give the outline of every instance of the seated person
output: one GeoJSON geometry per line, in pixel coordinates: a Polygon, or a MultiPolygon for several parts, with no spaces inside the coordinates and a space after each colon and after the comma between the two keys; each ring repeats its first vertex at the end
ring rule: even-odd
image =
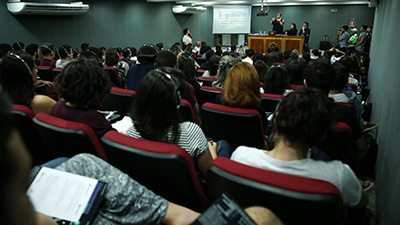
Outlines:
{"type": "Polygon", "coordinates": [[[85,50],[80,53],[80,56],[87,58],[92,58],[96,60],[102,64],[103,64],[103,51],[100,49],[95,47],[89,46],[91,47],[86,47],[85,50]]]}
{"type": "MultiPolygon", "coordinates": [[[[340,122],[346,123],[350,127],[352,131],[353,147],[352,152],[352,156],[354,161],[354,165],[350,165],[355,172],[359,175],[359,168],[368,150],[365,137],[364,136],[361,129],[360,123],[357,118],[354,110],[350,107],[334,103],[333,99],[331,99],[331,103],[333,107],[335,119],[340,122]]],[[[313,88],[318,89],[324,93],[328,96],[329,93],[334,84],[335,77],[335,73],[334,69],[329,60],[323,59],[319,59],[317,60],[312,60],[307,66],[304,72],[305,76],[305,80],[304,83],[307,88],[313,88]]]]}
{"type": "Polygon", "coordinates": [[[280,64],[274,64],[269,68],[265,77],[264,78],[263,89],[264,93],[282,95],[286,95],[292,91],[293,91],[288,81],[289,81],[287,73],[285,67],[280,64]]]}
{"type": "Polygon", "coordinates": [[[263,82],[263,80],[268,70],[268,68],[266,64],[263,60],[257,60],[253,65],[257,71],[257,73],[259,77],[260,82],[263,82]]]}
{"type": "Polygon", "coordinates": [[[132,52],[130,48],[129,47],[125,48],[122,52],[123,58],[120,60],[125,62],[128,63],[129,67],[130,67],[135,64],[135,62],[131,60],[132,54],[132,52]]]}
{"type": "Polygon", "coordinates": [[[126,81],[127,89],[131,90],[136,91],[143,78],[148,72],[153,70],[156,68],[154,64],[155,63],[156,55],[158,51],[157,47],[151,44],[144,44],[139,50],[138,58],[139,64],[137,64],[131,67],[128,72],[127,75],[126,81]]]}
{"type": "Polygon", "coordinates": [[[354,105],[356,112],[357,120],[361,122],[362,116],[362,105],[361,101],[353,91],[348,91],[346,90],[348,81],[349,73],[348,69],[346,67],[339,63],[335,63],[334,62],[333,67],[335,70],[335,80],[334,84],[329,93],[329,97],[333,99],[336,102],[350,103],[354,105]]]}
{"type": "MultiPolygon", "coordinates": [[[[128,176],[106,162],[90,154],[78,154],[54,169],[100,180],[108,184],[104,194],[105,199],[104,203],[100,207],[98,212],[92,224],[191,224],[200,214],[186,208],[175,204],[155,194],[128,176]]],[[[3,225],[12,225],[16,224],[31,225],[57,225],[52,219],[40,213],[35,212],[31,202],[26,194],[29,182],[29,171],[32,165],[31,159],[23,142],[8,112],[9,106],[6,102],[4,95],[0,95],[0,118],[2,122],[0,126],[0,169],[2,184],[0,187],[0,204],[1,208],[0,213],[3,225]]]]}
{"type": "Polygon", "coordinates": [[[212,85],[212,87],[223,89],[225,88],[225,83],[229,70],[235,65],[239,62],[241,62],[241,58],[239,57],[234,57],[230,55],[226,55],[221,58],[219,62],[219,66],[217,74],[218,80],[213,82],[212,85]]]}
{"type": "MultiPolygon", "coordinates": [[[[170,68],[175,69],[177,64],[177,58],[175,54],[171,51],[167,50],[161,50],[161,51],[157,53],[156,60],[155,64],[157,68],[165,67],[169,67],[170,68]]],[[[194,88],[192,88],[190,84],[186,82],[185,84],[186,84],[183,91],[181,90],[182,95],[182,99],[184,99],[188,101],[191,105],[196,115],[199,111],[199,108],[197,100],[195,95],[194,88]]],[[[175,70],[174,69],[174,73],[170,75],[175,75],[179,76],[183,79],[184,79],[184,75],[181,71],[175,70]]]]}
{"type": "Polygon", "coordinates": [[[42,44],[40,48],[41,56],[42,58],[40,66],[45,66],[50,67],[50,71],[51,70],[56,67],[56,60],[54,60],[55,56],[55,49],[54,45],[50,44],[42,44]]]}
{"type": "Polygon", "coordinates": [[[218,64],[221,58],[219,56],[215,55],[213,55],[210,59],[208,63],[208,70],[204,72],[203,77],[216,77],[217,75],[218,68],[218,64]]]}
{"type": "Polygon", "coordinates": [[[358,179],[348,165],[336,160],[327,162],[323,161],[314,160],[308,157],[308,153],[311,146],[328,132],[332,119],[332,106],[325,94],[316,90],[301,89],[291,93],[283,99],[274,118],[275,146],[271,151],[267,151],[243,146],[238,147],[233,153],[231,159],[235,161],[256,167],[283,173],[327,181],[331,183],[337,187],[341,193],[344,206],[349,207],[365,207],[368,202],[368,197],[363,190],[358,179]]]}
{"type": "Polygon", "coordinates": [[[86,58],[82,56],[70,62],[56,78],[55,83],[56,89],[59,95],[62,99],[54,106],[51,113],[53,116],[68,120],[88,124],[96,134],[98,138],[102,137],[106,132],[112,130],[111,124],[107,121],[103,115],[96,110],[98,106],[110,92],[111,86],[110,81],[103,71],[103,65],[95,59],[91,58],[86,58]]]}
{"type": "Polygon", "coordinates": [[[207,49],[207,50],[202,57],[205,57],[206,58],[206,62],[201,64],[199,69],[202,70],[207,70],[208,68],[208,63],[210,59],[214,54],[215,56],[215,53],[211,48],[210,46],[207,46],[201,49],[207,49]]]}
{"type": "Polygon", "coordinates": [[[60,59],[57,60],[56,63],[55,67],[58,68],[64,68],[73,58],[73,52],[71,46],[67,45],[62,45],[58,50],[60,58],[60,59]]]}
{"type": "Polygon", "coordinates": [[[246,56],[247,57],[242,60],[243,62],[247,62],[251,64],[253,64],[253,57],[255,53],[256,52],[252,49],[247,49],[245,52],[246,56]]]}
{"type": "Polygon", "coordinates": [[[303,73],[306,65],[306,61],[303,59],[297,59],[297,57],[296,55],[296,59],[289,59],[286,63],[286,68],[289,80],[289,84],[294,85],[303,86],[304,84],[304,80],[303,73]]]}
{"type": "Polygon", "coordinates": [[[200,89],[200,85],[197,81],[196,74],[197,74],[195,68],[195,62],[193,58],[189,55],[186,53],[184,54],[178,58],[177,67],[180,71],[182,71],[185,76],[185,81],[191,85],[194,89],[196,95],[197,97],[200,89]]]}
{"type": "Polygon", "coordinates": [[[40,112],[44,112],[50,114],[53,107],[56,103],[55,101],[47,96],[43,95],[38,95],[35,93],[34,84],[41,82],[37,82],[38,71],[35,67],[34,61],[31,55],[27,53],[21,52],[20,53],[7,55],[3,60],[2,63],[0,82],[4,92],[8,94],[11,98],[13,104],[25,105],[31,109],[35,114],[40,112]]]}
{"type": "Polygon", "coordinates": [[[258,111],[261,117],[264,130],[267,126],[267,120],[265,111],[261,108],[261,100],[260,85],[258,75],[253,65],[249,63],[245,62],[239,62],[234,66],[230,69],[226,79],[224,92],[221,93],[216,96],[216,103],[221,104],[232,107],[254,109],[258,111]]]}
{"type": "Polygon", "coordinates": [[[178,111],[178,107],[180,103],[180,94],[179,87],[183,81],[178,77],[170,75],[173,69],[164,67],[164,68],[151,71],[144,77],[137,91],[134,103],[130,114],[134,125],[127,130],[126,134],[132,137],[161,142],[175,144],[180,146],[185,149],[188,153],[198,164],[201,173],[205,178],[207,169],[210,163],[216,156],[216,144],[208,143],[204,133],[198,125],[191,122],[180,122],[180,115],[178,111]]]}
{"type": "Polygon", "coordinates": [[[123,61],[120,61],[119,59],[119,55],[116,49],[115,48],[111,48],[107,50],[105,54],[105,66],[112,67],[114,67],[115,68],[117,72],[119,77],[124,84],[126,79],[126,78],[128,70],[129,70],[129,64],[123,61]]]}

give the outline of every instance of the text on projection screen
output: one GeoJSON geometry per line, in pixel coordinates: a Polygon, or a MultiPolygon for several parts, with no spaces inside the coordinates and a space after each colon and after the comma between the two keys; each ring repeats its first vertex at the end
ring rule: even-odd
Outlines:
{"type": "Polygon", "coordinates": [[[251,6],[229,5],[215,5],[213,9],[213,34],[246,34],[250,33],[251,13],[251,6]]]}

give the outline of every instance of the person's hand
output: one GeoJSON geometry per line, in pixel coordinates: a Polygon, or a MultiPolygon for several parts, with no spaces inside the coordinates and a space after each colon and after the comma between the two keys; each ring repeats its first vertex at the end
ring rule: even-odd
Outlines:
{"type": "Polygon", "coordinates": [[[218,151],[217,147],[217,143],[215,142],[208,142],[208,147],[210,152],[214,159],[215,158],[217,157],[217,149],[218,151]]]}
{"type": "Polygon", "coordinates": [[[51,85],[52,87],[52,82],[48,81],[42,80],[42,83],[50,87],[51,85]]]}
{"type": "Polygon", "coordinates": [[[273,16],[272,21],[275,21],[275,18],[273,16]]]}

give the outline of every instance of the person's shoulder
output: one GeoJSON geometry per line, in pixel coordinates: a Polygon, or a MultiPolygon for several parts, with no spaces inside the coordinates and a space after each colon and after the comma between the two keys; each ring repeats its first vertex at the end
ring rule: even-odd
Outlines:
{"type": "Polygon", "coordinates": [[[44,112],[50,114],[53,108],[56,104],[57,102],[49,97],[44,95],[37,95],[33,98],[32,103],[32,109],[35,113],[44,112]]]}

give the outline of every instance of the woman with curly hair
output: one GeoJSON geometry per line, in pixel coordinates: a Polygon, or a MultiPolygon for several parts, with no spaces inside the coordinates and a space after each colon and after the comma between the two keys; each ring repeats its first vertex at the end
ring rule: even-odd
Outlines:
{"type": "Polygon", "coordinates": [[[362,189],[359,181],[354,173],[349,166],[337,160],[329,161],[328,162],[311,159],[308,155],[310,149],[316,141],[321,140],[327,133],[331,124],[332,118],[332,106],[330,101],[325,94],[318,90],[300,89],[289,94],[282,101],[275,115],[274,121],[275,145],[273,149],[268,151],[242,146],[238,147],[233,153],[231,159],[251,166],[283,173],[327,181],[336,186],[342,194],[344,206],[350,207],[359,206],[357,207],[366,206],[368,198],[362,189]]]}
{"type": "Polygon", "coordinates": [[[91,58],[79,57],[68,64],[56,78],[55,83],[56,88],[59,95],[62,99],[53,107],[51,114],[56,117],[62,118],[68,120],[87,124],[91,127],[99,138],[104,135],[107,131],[112,130],[111,124],[107,121],[103,115],[98,112],[96,108],[101,101],[109,94],[111,86],[109,79],[104,73],[102,65],[98,60],[91,58]]]}

